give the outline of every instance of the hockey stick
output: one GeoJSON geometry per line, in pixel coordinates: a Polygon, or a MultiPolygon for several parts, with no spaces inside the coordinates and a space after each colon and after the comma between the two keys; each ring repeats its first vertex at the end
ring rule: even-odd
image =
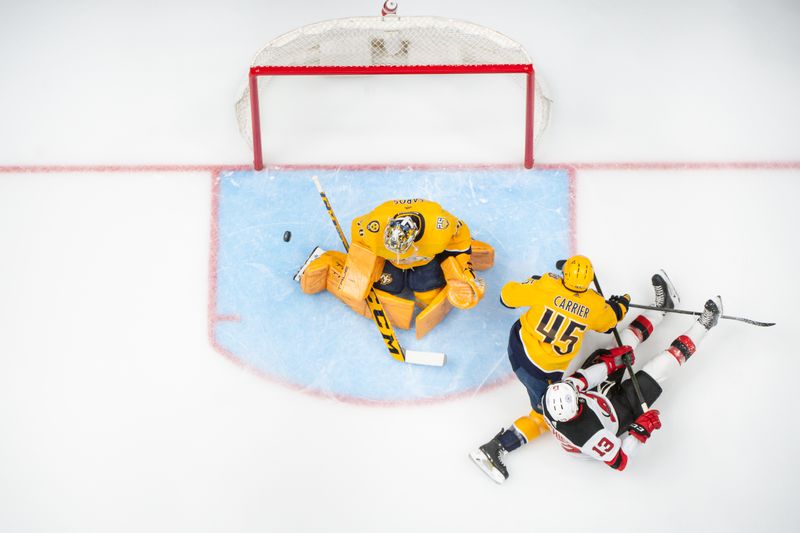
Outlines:
{"type": "MultiPolygon", "coordinates": [[[[637,377],[632,368],[631,359],[629,354],[622,355],[622,360],[630,375],[630,379],[632,383],[643,414],[650,409],[643,397],[637,377]]],[[[613,328],[613,333],[618,346],[622,346],[622,340],[615,325],[613,328]]],[[[593,281],[598,293],[604,298],[603,292],[600,286],[596,275],[595,274],[593,281]]]]}
{"type": "MultiPolygon", "coordinates": [[[[638,400],[639,400],[642,413],[648,412],[649,408],[643,397],[638,380],[632,368],[630,355],[626,354],[622,358],[623,363],[628,371],[638,400]]],[[[618,346],[622,346],[622,339],[615,325],[612,330],[618,346]]],[[[604,298],[603,292],[596,275],[593,278],[593,283],[598,293],[604,298]]],[[[556,268],[562,271],[566,260],[561,259],[556,262],[556,268]]]]}
{"type": "MultiPolygon", "coordinates": [[[[646,413],[649,409],[642,393],[642,390],[639,386],[639,380],[633,370],[633,366],[631,366],[631,357],[628,353],[622,356],[622,361],[631,376],[631,383],[633,383],[633,388],[636,392],[636,396],[639,400],[639,404],[642,409],[642,414],[646,413]]],[[[600,282],[597,281],[597,276],[595,275],[593,281],[598,294],[604,298],[603,293],[603,289],[600,288],[600,282]]],[[[622,339],[619,335],[619,331],[617,331],[617,326],[614,326],[614,337],[617,341],[617,346],[622,346],[622,339]]]]}
{"type": "MultiPolygon", "coordinates": [[[[372,286],[366,299],[367,305],[390,354],[397,361],[415,364],[442,367],[446,361],[446,354],[438,352],[426,352],[410,350],[403,350],[399,342],[373,287],[372,286]]],[[[328,212],[330,218],[337,232],[346,251],[349,251],[349,244],[317,176],[313,175],[312,179],[328,212]]]]}
{"type": "MultiPolygon", "coordinates": [[[[630,303],[629,307],[634,308],[652,310],[665,312],[691,315],[698,316],[702,315],[702,312],[691,311],[658,307],[639,304],[630,303]]],[[[739,321],[749,324],[762,327],[771,327],[777,323],[771,322],[761,322],[746,318],[726,315],[721,315],[720,318],[739,321]]],[[[556,262],[556,268],[562,270],[566,260],[561,259],[556,262]]]]}
{"type": "MultiPolygon", "coordinates": [[[[664,308],[652,306],[631,303],[628,307],[674,313],[698,316],[702,315],[702,312],[690,311],[685,310],[664,308]]],[[[773,322],[761,322],[750,319],[739,317],[725,315],[721,315],[720,318],[740,321],[752,325],[764,327],[770,327],[776,324],[773,322]]]]}

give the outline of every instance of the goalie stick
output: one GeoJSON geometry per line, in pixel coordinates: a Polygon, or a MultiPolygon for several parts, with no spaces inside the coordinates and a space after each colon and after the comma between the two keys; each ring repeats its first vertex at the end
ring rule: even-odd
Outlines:
{"type": "MultiPolygon", "coordinates": [[[[427,352],[411,350],[403,350],[396,336],[393,328],[373,287],[371,287],[366,299],[366,303],[390,354],[395,360],[406,363],[442,367],[446,361],[446,354],[439,352],[427,352]]],[[[349,244],[317,176],[313,175],[312,179],[328,212],[330,218],[337,232],[346,251],[349,251],[349,244]]]]}

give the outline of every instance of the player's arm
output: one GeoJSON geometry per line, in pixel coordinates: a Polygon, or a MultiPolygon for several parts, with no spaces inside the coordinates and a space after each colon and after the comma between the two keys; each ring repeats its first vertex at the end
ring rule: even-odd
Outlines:
{"type": "Polygon", "coordinates": [[[463,309],[474,307],[482,298],[485,292],[485,284],[484,280],[476,276],[471,261],[471,245],[472,241],[470,232],[466,224],[444,212],[445,217],[455,228],[449,241],[445,246],[445,250],[439,255],[444,276],[447,282],[448,300],[455,307],[463,309]]]}
{"type": "Polygon", "coordinates": [[[638,417],[635,422],[630,425],[627,432],[620,440],[620,445],[619,449],[613,457],[605,461],[607,465],[619,471],[624,470],[629,460],[649,438],[653,432],[661,427],[658,410],[649,410],[638,417]]]}
{"type": "Polygon", "coordinates": [[[612,374],[618,370],[625,367],[623,360],[624,355],[630,355],[631,364],[635,363],[635,356],[630,346],[621,346],[609,350],[605,349],[601,349],[594,352],[591,356],[594,362],[584,368],[580,369],[564,380],[570,380],[575,388],[580,391],[584,391],[595,387],[607,379],[612,374]]]}
{"type": "Polygon", "coordinates": [[[463,254],[471,254],[472,239],[470,231],[467,225],[462,221],[446,213],[445,217],[454,227],[453,233],[445,246],[444,253],[450,256],[457,256],[463,254]]]}
{"type": "Polygon", "coordinates": [[[599,314],[599,316],[591,327],[594,331],[609,333],[626,315],[629,309],[630,297],[627,293],[621,296],[613,296],[606,300],[599,314]]]}
{"type": "Polygon", "coordinates": [[[623,441],[618,437],[606,429],[602,428],[590,437],[581,448],[582,453],[596,460],[601,461],[613,469],[621,471],[626,467],[631,450],[626,450],[623,441]]]}
{"type": "Polygon", "coordinates": [[[457,308],[466,309],[473,307],[481,300],[485,292],[485,283],[483,279],[476,277],[471,263],[469,254],[458,254],[460,255],[447,257],[440,263],[447,284],[446,288],[448,292],[447,297],[450,303],[457,308]]]}
{"type": "Polygon", "coordinates": [[[539,287],[538,282],[541,276],[534,276],[523,282],[509,282],[504,285],[501,290],[500,297],[501,304],[508,308],[516,308],[526,306],[530,306],[537,295],[539,291],[539,287]]]}

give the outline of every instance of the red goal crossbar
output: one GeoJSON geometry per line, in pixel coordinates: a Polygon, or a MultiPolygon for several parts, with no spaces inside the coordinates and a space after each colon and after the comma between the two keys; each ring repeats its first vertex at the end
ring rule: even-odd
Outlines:
{"type": "Polygon", "coordinates": [[[254,168],[261,171],[264,167],[263,160],[258,90],[258,80],[259,76],[360,75],[433,74],[524,74],[526,78],[525,103],[525,133],[524,166],[529,169],[533,167],[533,144],[534,138],[533,131],[535,74],[532,64],[469,64],[467,65],[392,65],[318,66],[252,66],[249,72],[249,85],[252,135],[254,155],[254,168]]]}

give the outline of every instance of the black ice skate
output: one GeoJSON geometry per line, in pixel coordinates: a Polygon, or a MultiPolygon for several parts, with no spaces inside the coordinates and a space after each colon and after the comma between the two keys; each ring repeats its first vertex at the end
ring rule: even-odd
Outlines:
{"type": "Polygon", "coordinates": [[[717,296],[705,302],[704,310],[697,321],[708,330],[716,326],[722,313],[722,302],[720,296],[717,296]]]}
{"type": "Polygon", "coordinates": [[[664,270],[659,270],[651,279],[655,294],[654,306],[668,309],[674,309],[676,304],[680,302],[680,298],[671,281],[664,270]]]}
{"type": "Polygon", "coordinates": [[[325,253],[325,251],[317,245],[312,251],[309,256],[304,263],[293,277],[293,281],[299,282],[304,272],[309,265],[316,259],[325,253]]]}
{"type": "Polygon", "coordinates": [[[479,447],[479,450],[471,452],[469,455],[472,460],[478,467],[498,484],[502,484],[509,476],[507,469],[501,458],[508,453],[503,447],[499,440],[499,436],[505,431],[501,430],[491,441],[479,447]]]}

